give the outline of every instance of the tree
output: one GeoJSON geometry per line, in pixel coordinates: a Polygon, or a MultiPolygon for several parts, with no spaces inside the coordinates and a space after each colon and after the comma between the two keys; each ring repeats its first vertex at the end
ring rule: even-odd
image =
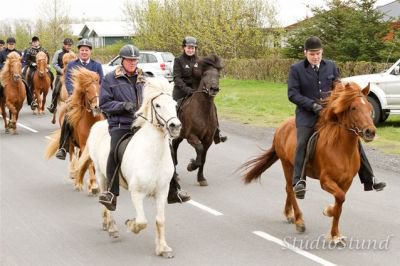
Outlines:
{"type": "Polygon", "coordinates": [[[154,0],[149,0],[145,3],[134,5],[129,1],[125,2],[126,17],[136,27],[134,43],[141,49],[158,49],[171,51],[176,54],[181,52],[180,45],[183,38],[188,35],[198,38],[200,51],[203,54],[215,53],[225,58],[244,57],[256,58],[265,55],[268,49],[266,45],[264,36],[265,32],[263,28],[276,25],[276,9],[269,1],[257,0],[167,0],[162,1],[154,0]]]}
{"type": "Polygon", "coordinates": [[[383,38],[389,31],[389,23],[383,21],[383,15],[373,8],[377,0],[326,0],[327,11],[320,7],[312,9],[314,16],[302,24],[290,34],[288,41],[288,45],[284,52],[287,57],[303,58],[303,43],[306,38],[313,35],[320,37],[324,45],[324,53],[326,57],[341,61],[355,61],[359,60],[370,61],[380,61],[383,59],[381,55],[383,50],[387,49],[383,38]]]}

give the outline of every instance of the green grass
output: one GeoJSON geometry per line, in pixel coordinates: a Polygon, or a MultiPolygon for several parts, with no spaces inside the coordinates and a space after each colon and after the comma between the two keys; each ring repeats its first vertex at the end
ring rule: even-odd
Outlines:
{"type": "MultiPolygon", "coordinates": [[[[295,105],[289,102],[287,95],[287,84],[264,81],[246,80],[237,80],[225,78],[220,80],[220,86],[221,90],[216,99],[219,117],[222,118],[237,121],[254,126],[271,127],[276,127],[288,117],[294,115],[295,105]]],[[[378,148],[387,153],[394,154],[400,154],[400,116],[389,116],[388,120],[377,127],[377,137],[372,143],[368,144],[378,148]]]]}

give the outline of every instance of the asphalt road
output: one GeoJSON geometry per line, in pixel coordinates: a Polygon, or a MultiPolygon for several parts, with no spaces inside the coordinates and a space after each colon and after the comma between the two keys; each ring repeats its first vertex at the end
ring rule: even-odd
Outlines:
{"type": "Polygon", "coordinates": [[[260,135],[249,128],[245,130],[232,130],[222,122],[222,128],[229,137],[228,142],[210,148],[204,173],[209,182],[209,187],[197,186],[195,174],[186,172],[186,165],[195,152],[184,141],[180,148],[178,170],[180,174],[182,187],[192,195],[193,202],[169,205],[166,209],[166,241],[174,249],[175,258],[167,259],[156,256],[154,252],[154,209],[155,205],[152,199],[146,200],[145,205],[149,223],[148,228],[137,235],[126,231],[125,220],[136,216],[127,192],[122,191],[115,216],[121,235],[120,239],[111,239],[101,228],[101,208],[96,197],[88,197],[85,192],[75,192],[68,177],[68,163],[56,159],[44,160],[44,150],[50,134],[57,127],[50,123],[51,118],[49,113],[43,116],[34,116],[25,106],[19,118],[19,135],[6,135],[1,124],[0,131],[0,222],[0,265],[183,265],[388,265],[399,265],[400,233],[400,187],[399,172],[387,171],[375,167],[375,175],[384,177],[389,186],[382,192],[364,192],[357,176],[347,196],[343,209],[340,225],[342,234],[346,236],[348,245],[345,249],[333,248],[323,237],[330,229],[331,219],[322,215],[323,208],[333,202],[333,197],[321,189],[315,180],[309,182],[306,198],[300,202],[307,228],[305,233],[296,233],[294,225],[287,224],[282,213],[285,199],[284,180],[280,162],[276,164],[263,175],[260,183],[244,185],[235,171],[241,164],[264,148],[268,147],[271,141],[271,129],[260,135]]]}

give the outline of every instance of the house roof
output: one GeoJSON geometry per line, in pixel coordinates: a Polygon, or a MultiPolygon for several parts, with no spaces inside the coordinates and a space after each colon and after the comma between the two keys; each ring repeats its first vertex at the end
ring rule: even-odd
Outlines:
{"type": "Polygon", "coordinates": [[[398,1],[394,1],[387,4],[380,6],[379,6],[375,9],[377,10],[384,14],[384,15],[383,19],[386,21],[390,19],[399,19],[400,15],[400,2],[398,1]]]}
{"type": "MultiPolygon", "coordinates": [[[[88,28],[90,32],[89,32],[88,36],[111,37],[130,36],[134,36],[133,31],[129,24],[127,22],[121,21],[103,21],[101,22],[86,22],[85,24],[87,28],[88,28]]],[[[80,29],[82,30],[85,28],[83,27],[80,29]]]]}

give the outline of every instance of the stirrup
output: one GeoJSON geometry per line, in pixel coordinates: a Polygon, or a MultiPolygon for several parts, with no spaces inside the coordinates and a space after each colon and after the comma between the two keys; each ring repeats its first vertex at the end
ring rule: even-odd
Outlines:
{"type": "Polygon", "coordinates": [[[116,207],[116,197],[112,192],[108,191],[104,192],[99,196],[99,203],[103,204],[107,209],[111,211],[115,211],[116,207]]]}
{"type": "Polygon", "coordinates": [[[306,191],[306,181],[304,179],[300,179],[294,186],[293,188],[296,196],[296,198],[300,199],[304,199],[306,191]]]}

